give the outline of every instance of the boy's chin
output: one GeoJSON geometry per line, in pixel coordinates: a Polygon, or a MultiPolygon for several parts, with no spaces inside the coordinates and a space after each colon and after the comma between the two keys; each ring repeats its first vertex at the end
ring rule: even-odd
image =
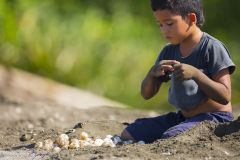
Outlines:
{"type": "Polygon", "coordinates": [[[179,44],[179,42],[171,41],[169,41],[170,44],[177,45],[179,44]]]}
{"type": "Polygon", "coordinates": [[[170,44],[177,45],[181,42],[178,41],[170,40],[167,40],[170,44]]]}

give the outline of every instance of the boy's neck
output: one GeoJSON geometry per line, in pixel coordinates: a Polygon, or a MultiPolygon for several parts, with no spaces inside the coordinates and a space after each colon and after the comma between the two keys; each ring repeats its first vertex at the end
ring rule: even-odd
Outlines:
{"type": "Polygon", "coordinates": [[[199,29],[201,28],[196,27],[196,28],[191,34],[180,43],[180,47],[181,55],[182,57],[186,57],[190,55],[191,54],[193,50],[197,45],[200,41],[203,34],[203,32],[199,29]]]}

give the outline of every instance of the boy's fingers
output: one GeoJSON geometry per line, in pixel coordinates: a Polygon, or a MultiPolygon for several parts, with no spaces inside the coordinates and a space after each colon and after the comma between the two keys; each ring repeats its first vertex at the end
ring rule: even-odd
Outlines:
{"type": "Polygon", "coordinates": [[[179,62],[179,64],[174,64],[173,67],[176,71],[178,69],[182,66],[179,62]]]}
{"type": "Polygon", "coordinates": [[[174,69],[172,65],[160,65],[159,67],[165,71],[163,72],[169,71],[173,71],[174,69]]]}
{"type": "Polygon", "coordinates": [[[168,71],[174,71],[174,69],[172,65],[164,65],[164,68],[165,72],[168,71]]]}
{"type": "Polygon", "coordinates": [[[172,66],[170,65],[159,65],[155,70],[154,72],[155,76],[161,76],[165,75],[165,73],[169,71],[172,72],[174,70],[172,66]]]}
{"type": "Polygon", "coordinates": [[[159,64],[162,65],[170,65],[179,64],[181,63],[175,60],[162,60],[162,62],[161,60],[159,64]]]}

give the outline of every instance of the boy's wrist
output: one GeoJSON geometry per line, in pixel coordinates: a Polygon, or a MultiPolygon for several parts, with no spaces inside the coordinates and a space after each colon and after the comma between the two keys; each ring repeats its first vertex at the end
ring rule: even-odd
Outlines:
{"type": "Polygon", "coordinates": [[[166,72],[165,75],[163,75],[157,78],[162,82],[167,82],[171,79],[172,73],[170,72],[166,72]]]}
{"type": "Polygon", "coordinates": [[[201,73],[203,73],[199,70],[197,68],[194,74],[192,79],[194,80],[198,80],[200,76],[201,73]]]}

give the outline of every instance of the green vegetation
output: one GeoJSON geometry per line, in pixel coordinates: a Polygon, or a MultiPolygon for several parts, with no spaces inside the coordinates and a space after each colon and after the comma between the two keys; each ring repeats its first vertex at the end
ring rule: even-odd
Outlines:
{"type": "MultiPolygon", "coordinates": [[[[130,105],[139,108],[164,109],[171,109],[167,103],[167,85],[164,86],[162,92],[152,99],[148,101],[143,100],[140,95],[140,87],[141,81],[155,60],[159,52],[166,42],[161,38],[160,33],[153,16],[148,1],[130,0],[132,1],[100,0],[94,0],[90,1],[86,0],[70,0],[66,1],[62,0],[44,0],[40,1],[30,0],[16,1],[18,0],[1,0],[0,5],[0,62],[6,65],[14,66],[35,73],[78,87],[91,90],[93,92],[130,105]]],[[[236,64],[240,61],[238,54],[239,48],[239,29],[240,25],[235,16],[240,12],[238,8],[240,1],[228,0],[212,0],[205,2],[206,20],[206,24],[203,30],[222,40],[228,47],[236,64]]],[[[239,69],[236,71],[233,77],[233,103],[239,103],[240,91],[240,84],[238,83],[240,75],[239,69]]]]}

